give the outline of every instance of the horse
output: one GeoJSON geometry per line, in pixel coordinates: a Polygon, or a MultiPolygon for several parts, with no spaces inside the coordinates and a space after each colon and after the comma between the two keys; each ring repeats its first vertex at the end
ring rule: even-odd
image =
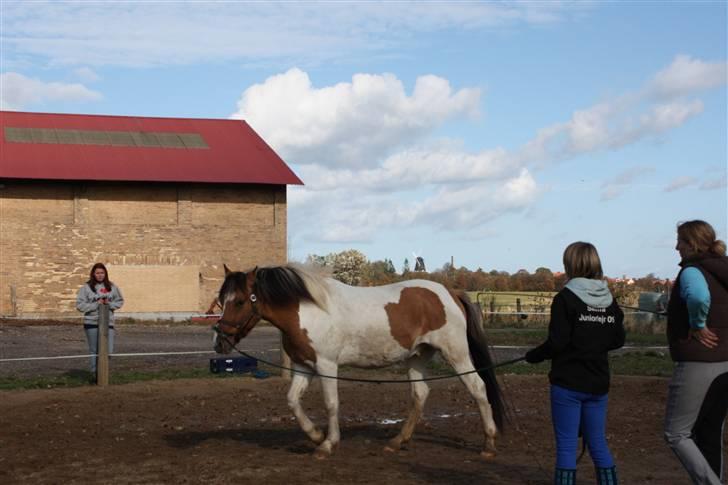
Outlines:
{"type": "Polygon", "coordinates": [[[426,363],[439,351],[446,362],[451,365],[477,404],[486,439],[480,456],[489,461],[496,456],[496,435],[503,425],[505,415],[502,394],[492,368],[492,361],[483,329],[481,311],[464,293],[451,291],[439,283],[414,279],[383,286],[355,287],[316,274],[298,265],[256,268],[247,272],[232,271],[224,264],[225,278],[219,292],[219,301],[223,307],[222,316],[215,325],[214,350],[226,354],[263,319],[282,331],[282,343],[295,371],[287,396],[288,404],[302,429],[317,446],[314,457],[327,458],[340,441],[338,390],[336,376],[340,365],[364,368],[379,368],[402,362],[406,364],[411,385],[412,403],[402,429],[384,448],[394,452],[410,440],[422,413],[429,390],[427,383],[420,380],[426,376],[426,363]],[[304,412],[301,400],[314,374],[320,375],[328,422],[327,434],[323,433],[304,412]],[[476,366],[480,377],[475,375],[476,366]]]}

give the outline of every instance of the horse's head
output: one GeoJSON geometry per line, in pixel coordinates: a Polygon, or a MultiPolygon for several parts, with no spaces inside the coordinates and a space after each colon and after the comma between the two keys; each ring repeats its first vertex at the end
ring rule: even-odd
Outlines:
{"type": "Polygon", "coordinates": [[[257,297],[255,293],[255,286],[257,271],[257,267],[248,273],[230,271],[224,264],[225,274],[225,279],[219,291],[219,301],[223,308],[222,316],[212,328],[215,332],[214,341],[214,348],[216,352],[225,354],[230,352],[233,346],[246,336],[261,319],[258,309],[257,297]]]}

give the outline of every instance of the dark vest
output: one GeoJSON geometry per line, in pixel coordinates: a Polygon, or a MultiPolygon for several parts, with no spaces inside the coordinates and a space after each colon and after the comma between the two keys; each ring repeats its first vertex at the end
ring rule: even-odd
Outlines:
{"type": "Polygon", "coordinates": [[[728,361],[728,257],[700,256],[684,260],[681,264],[682,268],[676,279],[670,298],[668,309],[667,335],[671,356],[674,361],[688,361],[717,362],[728,361]],[[718,337],[719,341],[717,348],[709,349],[693,338],[688,340],[689,321],[687,305],[680,295],[680,274],[688,267],[694,267],[700,270],[706,280],[710,294],[711,302],[706,324],[718,337]]]}

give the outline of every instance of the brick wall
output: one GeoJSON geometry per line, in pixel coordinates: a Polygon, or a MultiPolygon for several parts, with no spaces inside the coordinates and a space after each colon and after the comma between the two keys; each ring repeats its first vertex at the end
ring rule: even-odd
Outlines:
{"type": "Polygon", "coordinates": [[[119,277],[118,283],[127,298],[128,312],[205,310],[216,293],[222,280],[224,263],[234,269],[246,269],[255,265],[286,263],[286,186],[246,185],[24,182],[4,181],[0,186],[0,315],[40,315],[75,314],[75,296],[78,289],[87,279],[90,268],[97,261],[107,264],[112,282],[115,269],[119,277]],[[170,280],[156,298],[150,296],[166,280],[170,280]],[[196,290],[196,301],[189,301],[196,290]],[[179,285],[179,293],[173,290],[175,284],[179,285]]]}

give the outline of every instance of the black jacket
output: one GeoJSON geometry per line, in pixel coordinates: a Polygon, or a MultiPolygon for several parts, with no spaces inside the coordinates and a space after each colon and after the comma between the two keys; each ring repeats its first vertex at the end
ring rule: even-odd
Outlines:
{"type": "Polygon", "coordinates": [[[723,256],[699,255],[687,259],[680,263],[682,268],[675,281],[668,306],[667,334],[671,356],[674,361],[691,361],[714,362],[728,361],[728,257],[723,256]],[[688,267],[696,267],[704,276],[709,289],[711,301],[706,325],[718,336],[718,346],[710,350],[695,339],[689,339],[689,319],[687,305],[680,295],[681,291],[680,278],[682,271],[688,267]]]}
{"type": "Polygon", "coordinates": [[[591,308],[567,287],[554,297],[551,307],[551,318],[549,326],[549,336],[543,344],[529,351],[526,355],[527,362],[536,363],[548,359],[553,360],[549,377],[551,384],[576,391],[594,394],[605,394],[609,391],[610,375],[607,352],[624,346],[625,334],[623,323],[624,315],[615,300],[606,308],[591,308]]]}

